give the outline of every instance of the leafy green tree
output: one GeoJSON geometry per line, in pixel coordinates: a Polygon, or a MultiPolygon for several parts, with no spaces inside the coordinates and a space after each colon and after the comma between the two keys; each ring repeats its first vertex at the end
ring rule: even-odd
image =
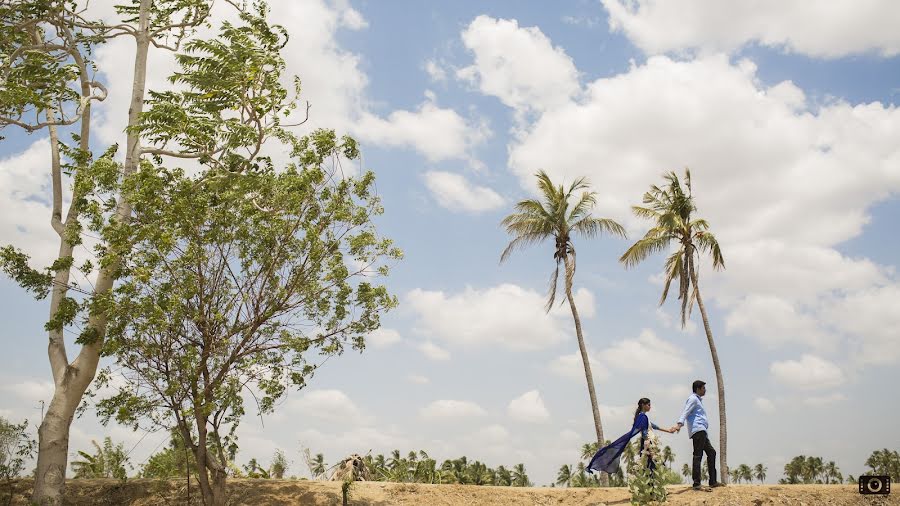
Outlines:
{"type": "Polygon", "coordinates": [[[885,449],[873,451],[871,455],[866,459],[865,465],[871,469],[871,474],[878,475],[886,475],[891,477],[892,481],[896,482],[900,482],[900,455],[897,450],[892,451],[885,449]]]}
{"type": "Polygon", "coordinates": [[[0,478],[3,482],[8,493],[5,501],[7,505],[12,504],[14,491],[12,480],[20,476],[25,468],[25,462],[32,457],[36,448],[36,443],[29,435],[27,429],[28,425],[27,421],[17,424],[13,424],[3,417],[0,417],[0,478]]]}
{"type": "Polygon", "coordinates": [[[556,267],[550,278],[548,298],[545,308],[548,312],[555,302],[559,269],[562,263],[565,273],[564,284],[565,292],[573,318],[591,404],[596,434],[598,443],[604,441],[602,426],[592,373],[572,289],[576,266],[576,252],[573,240],[574,236],[593,238],[604,232],[625,238],[625,230],[613,220],[593,217],[590,213],[596,202],[596,193],[588,191],[589,185],[585,178],[579,178],[568,187],[554,185],[550,178],[543,170],[535,174],[543,200],[527,199],[516,204],[516,211],[501,222],[513,239],[501,254],[501,262],[505,261],[514,251],[549,240],[554,242],[553,257],[556,267]],[[572,198],[578,198],[574,203],[569,203],[572,198]]]}
{"type": "Polygon", "coordinates": [[[268,471],[259,464],[256,458],[251,458],[247,464],[242,467],[246,473],[246,477],[252,479],[269,479],[270,475],[268,471]]]}
{"type": "Polygon", "coordinates": [[[573,476],[571,468],[568,464],[563,464],[560,468],[558,472],[557,477],[555,484],[568,487],[571,486],[573,476]]]}
{"type": "MultiPolygon", "coordinates": [[[[0,92],[0,129],[11,125],[29,132],[47,132],[49,139],[48,165],[52,181],[50,225],[59,238],[58,256],[51,266],[33,268],[27,255],[11,245],[0,249],[0,269],[41,300],[50,295],[49,319],[45,326],[49,338],[48,355],[55,389],[38,432],[40,441],[32,501],[42,505],[61,505],[64,490],[70,425],[76,411],[97,370],[108,322],[107,300],[128,249],[101,242],[97,248],[98,266],[88,262],[76,267],[72,258],[86,228],[105,238],[99,231],[127,224],[132,212],[131,202],[118,191],[118,181],[137,172],[146,156],[189,158],[208,157],[237,138],[218,137],[219,142],[201,152],[190,146],[166,149],[144,145],[140,124],[147,95],[148,54],[153,50],[179,51],[182,42],[199,26],[207,22],[212,0],[125,0],[114,8],[119,19],[108,23],[90,17],[86,3],[66,0],[22,0],[0,3],[0,77],[4,84],[0,92]],[[98,77],[121,69],[98,69],[92,56],[103,43],[116,37],[134,38],[134,55],[115,64],[124,68],[133,67],[133,78],[122,145],[125,150],[124,164],[114,162],[115,145],[95,160],[90,153],[92,104],[105,99],[108,90],[98,77]],[[82,320],[76,344],[81,347],[74,359],[69,356],[63,334],[80,316],[82,320]],[[71,282],[73,270],[96,276],[90,290],[80,289],[71,282]],[[64,141],[65,133],[71,132],[72,143],[64,141]],[[67,185],[65,176],[71,176],[71,186],[67,185]]],[[[205,118],[187,117],[180,128],[201,131],[205,118]]],[[[232,83],[223,81],[219,90],[231,90],[232,83]]]]}
{"type": "Polygon", "coordinates": [[[497,467],[497,486],[512,486],[513,479],[512,474],[509,469],[502,465],[497,467]]]}
{"type": "Polygon", "coordinates": [[[667,184],[662,188],[654,185],[643,196],[643,206],[632,206],[634,213],[638,216],[652,221],[654,225],[646,234],[626,251],[620,259],[626,268],[634,266],[655,253],[667,251],[672,243],[677,244],[677,248],[667,259],[665,265],[665,283],[659,305],[665,303],[671,283],[675,280],[679,281],[678,298],[681,302],[681,316],[682,326],[686,325],[695,300],[700,310],[717,379],[720,434],[720,471],[724,482],[729,473],[727,462],[727,431],[724,382],[719,359],[705,307],[698,285],[700,253],[711,253],[714,269],[724,269],[724,261],[719,244],[709,229],[709,225],[704,219],[694,217],[696,207],[692,194],[690,171],[686,171],[684,188],[676,174],[672,171],[664,176],[667,184]]]}
{"type": "Polygon", "coordinates": [[[326,471],[326,466],[323,453],[318,453],[313,460],[310,469],[311,474],[314,479],[321,479],[324,475],[326,471]]]}
{"type": "Polygon", "coordinates": [[[121,480],[127,479],[127,471],[126,467],[130,467],[128,455],[125,451],[123,443],[113,444],[111,437],[105,437],[102,446],[95,441],[91,441],[96,453],[90,454],[84,451],[78,451],[79,460],[74,460],[71,465],[75,478],[113,478],[121,480]]]}
{"type": "Polygon", "coordinates": [[[512,486],[521,487],[528,487],[533,486],[527,475],[526,470],[524,464],[520,463],[514,466],[512,472],[512,486]]]}
{"type": "Polygon", "coordinates": [[[191,453],[185,445],[182,436],[173,430],[168,446],[162,450],[150,456],[142,468],[139,475],[143,478],[168,479],[186,478],[189,472],[191,476],[197,476],[196,463],[191,453]]]}
{"type": "Polygon", "coordinates": [[[691,467],[687,464],[685,463],[682,468],[681,473],[684,478],[690,478],[692,474],[692,472],[691,467]]]}
{"type": "Polygon", "coordinates": [[[737,473],[740,481],[745,481],[751,483],[753,478],[753,474],[752,469],[747,464],[742,464],[737,467],[737,473]]]}
{"type": "MultiPolygon", "coordinates": [[[[218,38],[187,42],[187,53],[177,57],[181,70],[174,78],[188,90],[156,95],[137,128],[158,144],[200,142],[206,149],[222,137],[231,143],[198,158],[207,169],[197,177],[186,177],[181,170],[143,170],[126,179],[122,189],[135,210],[132,222],[117,229],[113,245],[126,244],[132,253],[121,263],[122,283],[107,304],[112,315],[106,352],[115,357],[115,366],[122,368],[125,382],[119,393],[98,403],[101,415],[125,423],[176,427],[194,454],[199,470],[199,485],[206,505],[225,504],[225,479],[237,448],[235,433],[244,410],[242,392],[245,387],[260,393],[259,410],[269,413],[290,385],[301,389],[314,369],[305,358],[312,353],[329,356],[341,354],[347,346],[362,351],[365,335],[378,327],[380,314],[396,305],[396,299],[369,279],[388,275],[386,261],[400,258],[401,252],[376,233],[371,219],[384,211],[373,190],[374,176],[370,171],[359,177],[337,178],[335,160],[358,158],[355,140],[323,130],[299,139],[278,125],[295,104],[277,78],[285,66],[279,52],[287,39],[283,28],[268,25],[263,10],[241,14],[242,25],[224,24],[218,38]],[[259,148],[267,140],[278,140],[288,146],[292,163],[277,172],[270,159],[257,157],[259,148]],[[172,112],[173,106],[206,114],[200,127],[192,128],[172,112]],[[239,93],[215,94],[217,83],[245,83],[239,93]],[[237,108],[237,119],[224,113],[237,108]]],[[[109,369],[98,377],[99,386],[109,384],[109,369]]]]}
{"type": "Polygon", "coordinates": [[[840,471],[839,468],[834,461],[829,461],[825,466],[824,472],[825,480],[825,484],[839,484],[843,483],[843,476],[840,471]]]}
{"type": "Polygon", "coordinates": [[[765,481],[767,471],[767,467],[760,463],[754,466],[753,473],[754,473],[754,477],[762,483],[765,481]]]}
{"type": "Polygon", "coordinates": [[[289,467],[289,463],[283,451],[279,449],[275,453],[269,468],[269,473],[272,479],[284,479],[286,472],[289,467]]]}

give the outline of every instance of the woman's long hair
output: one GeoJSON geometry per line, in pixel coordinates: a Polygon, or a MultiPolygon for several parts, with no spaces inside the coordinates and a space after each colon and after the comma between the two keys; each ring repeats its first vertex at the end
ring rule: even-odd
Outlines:
{"type": "Polygon", "coordinates": [[[650,404],[650,399],[646,398],[642,398],[638,401],[638,405],[634,415],[634,420],[635,422],[639,414],[643,412],[643,407],[646,405],[650,404]]]}

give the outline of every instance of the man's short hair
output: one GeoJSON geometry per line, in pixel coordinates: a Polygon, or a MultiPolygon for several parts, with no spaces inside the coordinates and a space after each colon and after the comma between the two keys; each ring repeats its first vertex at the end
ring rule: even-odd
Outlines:
{"type": "Polygon", "coordinates": [[[695,393],[706,384],[705,382],[700,380],[697,380],[693,382],[692,387],[692,391],[695,393]]]}

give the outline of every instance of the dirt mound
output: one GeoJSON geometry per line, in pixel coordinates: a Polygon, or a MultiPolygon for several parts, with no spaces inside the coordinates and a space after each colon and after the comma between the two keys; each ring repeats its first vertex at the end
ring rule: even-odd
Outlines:
{"type": "MultiPolygon", "coordinates": [[[[619,488],[591,489],[487,487],[454,485],[434,485],[370,482],[356,482],[352,487],[350,504],[356,506],[467,506],[490,505],[565,506],[629,505],[628,489],[619,488]]],[[[874,505],[900,505],[900,493],[889,496],[860,496],[855,485],[734,485],[708,492],[694,491],[684,485],[668,487],[670,505],[732,505],[751,506],[780,505],[801,506],[874,505]]],[[[66,506],[140,506],[200,504],[198,489],[192,484],[189,503],[185,482],[135,479],[123,484],[114,480],[71,480],[67,486],[66,506]]],[[[236,479],[228,481],[229,504],[254,506],[299,505],[333,506],[341,504],[341,482],[293,480],[258,480],[236,479]]],[[[28,505],[27,494],[31,487],[31,480],[19,480],[13,483],[14,505],[28,505]]],[[[5,500],[8,489],[0,484],[0,501],[5,500]]]]}

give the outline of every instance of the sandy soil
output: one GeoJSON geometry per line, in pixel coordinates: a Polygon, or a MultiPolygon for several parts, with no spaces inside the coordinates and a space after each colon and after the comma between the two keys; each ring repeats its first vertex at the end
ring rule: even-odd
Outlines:
{"type": "MultiPolygon", "coordinates": [[[[431,506],[524,505],[532,506],[629,505],[629,496],[626,488],[591,489],[483,487],[451,485],[434,485],[364,482],[354,484],[349,503],[354,506],[431,506]]],[[[686,486],[670,486],[668,504],[675,506],[688,505],[788,505],[795,506],[870,505],[900,505],[900,493],[889,496],[860,496],[855,485],[731,485],[708,492],[694,491],[686,486]]],[[[67,486],[66,504],[74,506],[115,505],[143,506],[188,504],[185,483],[135,479],[123,484],[113,480],[71,480],[67,486]]],[[[229,480],[229,494],[232,505],[268,506],[301,504],[305,505],[332,506],[341,504],[340,483],[333,482],[274,480],[229,480]]],[[[20,480],[14,483],[14,505],[28,505],[26,496],[31,486],[30,480],[20,480]]],[[[190,504],[200,504],[196,486],[192,486],[190,504]]],[[[9,489],[0,485],[0,504],[5,504],[9,489]]]]}

